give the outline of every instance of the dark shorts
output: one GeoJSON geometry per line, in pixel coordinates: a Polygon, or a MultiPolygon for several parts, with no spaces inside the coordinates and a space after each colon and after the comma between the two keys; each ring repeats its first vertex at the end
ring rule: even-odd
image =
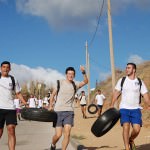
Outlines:
{"type": "Polygon", "coordinates": [[[74,112],[72,111],[56,111],[57,115],[57,118],[56,127],[64,127],[64,125],[68,124],[72,126],[74,125],[74,112]]]}
{"type": "Polygon", "coordinates": [[[96,106],[100,109],[102,109],[103,105],[98,105],[96,106]]]}
{"type": "Polygon", "coordinates": [[[16,113],[21,113],[21,109],[20,108],[16,108],[16,113]]]}
{"type": "Polygon", "coordinates": [[[4,109],[0,109],[0,128],[3,128],[6,121],[6,125],[12,125],[10,124],[14,125],[17,125],[17,119],[16,114],[16,110],[10,110],[6,109],[8,110],[4,109]]]}
{"type": "Polygon", "coordinates": [[[140,109],[120,109],[120,113],[121,115],[120,120],[121,126],[125,123],[131,123],[132,125],[135,124],[140,124],[138,125],[142,126],[142,114],[140,109]]]}
{"type": "Polygon", "coordinates": [[[80,106],[86,106],[86,104],[80,104],[80,106]]]}

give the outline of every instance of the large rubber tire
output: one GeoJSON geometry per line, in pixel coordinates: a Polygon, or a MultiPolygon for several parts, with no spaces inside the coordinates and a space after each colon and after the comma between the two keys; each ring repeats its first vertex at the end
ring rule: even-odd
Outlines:
{"type": "Polygon", "coordinates": [[[102,114],[100,118],[97,119],[94,123],[91,128],[91,132],[97,137],[103,136],[105,134],[116,124],[120,117],[120,113],[119,110],[118,110],[114,108],[111,108],[109,109],[102,114]]]}
{"type": "Polygon", "coordinates": [[[57,120],[57,116],[56,112],[53,111],[51,112],[46,109],[42,108],[23,108],[21,111],[21,117],[27,120],[39,121],[44,122],[56,122],[57,120]]]}
{"type": "Polygon", "coordinates": [[[96,114],[97,113],[98,109],[97,105],[94,104],[90,104],[87,109],[90,114],[96,114]],[[94,110],[95,111],[92,110],[93,108],[94,110]]]}

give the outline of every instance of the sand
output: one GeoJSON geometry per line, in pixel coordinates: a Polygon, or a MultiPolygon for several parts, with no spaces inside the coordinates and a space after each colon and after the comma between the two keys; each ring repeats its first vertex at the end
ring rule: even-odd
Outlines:
{"type": "MultiPolygon", "coordinates": [[[[71,135],[75,140],[79,142],[79,144],[84,145],[86,150],[123,150],[124,148],[124,146],[122,136],[122,127],[120,126],[120,122],[119,122],[107,133],[101,137],[96,137],[92,134],[91,129],[91,127],[96,119],[97,119],[97,115],[92,115],[88,113],[87,114],[88,118],[87,119],[83,119],[80,107],[75,107],[75,124],[72,130],[71,135]]],[[[135,141],[135,142],[137,149],[138,150],[150,150],[150,126],[143,126],[139,135],[135,141]]]]}

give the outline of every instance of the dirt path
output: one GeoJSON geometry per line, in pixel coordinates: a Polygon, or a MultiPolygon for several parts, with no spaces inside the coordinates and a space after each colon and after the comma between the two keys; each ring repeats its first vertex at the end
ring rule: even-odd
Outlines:
{"type": "MultiPolygon", "coordinates": [[[[98,138],[94,136],[91,132],[91,127],[94,122],[97,118],[96,119],[96,115],[92,115],[88,114],[87,113],[88,117],[87,119],[83,119],[82,117],[80,108],[78,107],[79,108],[75,108],[75,125],[72,131],[72,137],[76,139],[80,144],[85,146],[84,150],[123,150],[124,148],[122,137],[122,129],[119,122],[106,134],[103,136],[98,138]]],[[[150,127],[148,128],[142,127],[140,134],[136,140],[135,143],[137,146],[137,150],[150,150],[150,127]]]]}

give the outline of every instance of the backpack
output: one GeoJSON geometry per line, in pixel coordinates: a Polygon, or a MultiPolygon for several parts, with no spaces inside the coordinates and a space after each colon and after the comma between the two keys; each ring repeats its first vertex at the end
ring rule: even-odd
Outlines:
{"type": "MultiPolygon", "coordinates": [[[[12,89],[14,92],[15,86],[15,80],[13,76],[11,75],[8,76],[11,78],[12,82],[12,89]]],[[[0,74],[0,79],[1,77],[1,72],[0,74]]]]}
{"type": "MultiPolygon", "coordinates": [[[[58,95],[60,88],[60,80],[57,80],[57,95],[58,95]]],[[[76,92],[76,86],[74,81],[70,82],[72,83],[74,90],[74,96],[76,92]]]]}
{"type": "MultiPolygon", "coordinates": [[[[121,81],[121,93],[122,91],[123,85],[126,78],[127,77],[123,77],[121,81]]],[[[140,78],[137,78],[139,82],[140,87],[139,92],[141,91],[142,82],[140,78]]],[[[139,103],[140,105],[141,102],[141,98],[142,96],[140,92],[139,103]]]]}

